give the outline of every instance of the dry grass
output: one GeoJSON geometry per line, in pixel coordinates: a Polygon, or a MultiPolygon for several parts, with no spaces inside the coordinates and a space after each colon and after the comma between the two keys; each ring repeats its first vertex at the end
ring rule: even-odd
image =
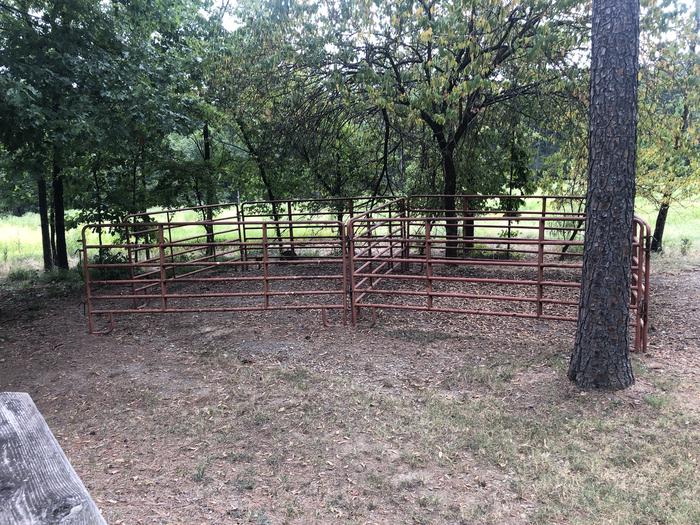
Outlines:
{"type": "MultiPolygon", "coordinates": [[[[578,394],[561,381],[560,373],[527,368],[510,380],[474,367],[475,388],[465,382],[463,391],[432,389],[410,395],[363,386],[346,377],[331,376],[297,366],[238,367],[214,382],[216,390],[183,407],[155,391],[146,417],[153,426],[135,425],[131,431],[157,436],[179,457],[173,479],[160,481],[166,485],[188,477],[199,486],[195,505],[214,504],[221,516],[256,523],[264,516],[277,522],[295,518],[300,522],[392,521],[392,516],[417,523],[699,523],[697,452],[698,417],[675,406],[669,393],[661,393],[643,380],[629,396],[578,394]],[[228,508],[224,498],[232,497],[239,502],[228,508]],[[662,406],[651,399],[666,399],[662,406]]],[[[226,371],[231,362],[214,358],[205,368],[226,371]]],[[[96,466],[104,461],[101,450],[91,457],[96,466]]],[[[135,516],[122,515],[127,522],[135,516]]]]}
{"type": "Polygon", "coordinates": [[[322,328],[314,314],[244,314],[122,319],[112,336],[87,336],[75,297],[55,298],[44,288],[3,291],[0,379],[6,390],[29,390],[110,523],[255,523],[674,524],[700,523],[700,443],[700,392],[695,380],[700,369],[698,326],[691,319],[700,294],[699,274],[682,270],[654,276],[652,345],[649,354],[634,358],[638,384],[621,394],[580,394],[564,379],[573,326],[521,320],[385,314],[374,328],[322,328]]]}

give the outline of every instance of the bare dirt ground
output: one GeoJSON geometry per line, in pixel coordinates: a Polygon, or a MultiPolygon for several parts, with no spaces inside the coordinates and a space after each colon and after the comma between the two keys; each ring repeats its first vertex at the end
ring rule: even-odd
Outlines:
{"type": "Polygon", "coordinates": [[[19,288],[6,286],[0,290],[0,389],[29,392],[109,523],[508,523],[700,523],[700,386],[700,265],[670,271],[654,268],[651,307],[652,330],[649,352],[634,358],[637,385],[620,394],[578,393],[564,377],[575,325],[518,319],[383,312],[374,327],[322,327],[319,314],[288,312],[119,317],[115,331],[107,336],[88,335],[78,296],[63,296],[46,287],[19,288]]]}

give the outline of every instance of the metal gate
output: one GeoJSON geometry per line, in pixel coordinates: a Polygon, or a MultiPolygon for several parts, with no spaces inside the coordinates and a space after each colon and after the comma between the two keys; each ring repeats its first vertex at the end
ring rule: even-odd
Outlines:
{"type": "MultiPolygon", "coordinates": [[[[369,309],[374,320],[377,310],[386,309],[529,318],[562,321],[577,321],[585,215],[575,210],[582,199],[567,197],[455,196],[462,204],[459,215],[440,207],[443,196],[423,196],[397,200],[353,218],[348,223],[351,320],[357,323],[363,309],[369,309]],[[516,198],[529,201],[525,211],[510,211],[492,202],[516,198]],[[556,203],[556,209],[548,210],[548,204],[556,203]]],[[[635,350],[646,350],[648,331],[649,253],[650,232],[647,223],[635,216],[632,246],[631,303],[635,350]]]]}

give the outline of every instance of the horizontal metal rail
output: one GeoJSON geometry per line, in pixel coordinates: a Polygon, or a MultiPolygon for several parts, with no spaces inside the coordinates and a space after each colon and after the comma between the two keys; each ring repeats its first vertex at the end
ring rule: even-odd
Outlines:
{"type": "Polygon", "coordinates": [[[94,224],[83,228],[83,267],[86,285],[86,306],[90,333],[96,333],[96,316],[106,316],[112,325],[115,314],[204,312],[235,312],[273,310],[320,310],[325,324],[327,320],[326,311],[339,311],[344,323],[347,310],[347,279],[344,226],[342,222],[330,220],[299,221],[294,224],[302,235],[285,241],[285,248],[277,246],[273,233],[277,227],[290,226],[290,221],[249,221],[249,225],[260,229],[260,236],[246,240],[239,238],[200,241],[207,235],[177,239],[168,234],[185,227],[218,225],[233,226],[232,231],[243,231],[241,221],[227,219],[214,221],[189,221],[149,223],[149,228],[157,233],[144,243],[142,232],[134,232],[132,223],[94,224]],[[100,229],[115,232],[125,241],[96,243],[88,241],[88,232],[100,229]],[[338,235],[321,239],[301,233],[305,229],[320,231],[328,228],[338,235]],[[134,257],[136,250],[148,250],[148,257],[134,257]],[[297,268],[306,267],[307,274],[300,274],[297,268]],[[210,272],[205,276],[195,276],[202,272],[210,272]]]}
{"type": "MultiPolygon", "coordinates": [[[[538,197],[542,202],[540,211],[514,216],[501,211],[465,207],[469,215],[463,215],[461,210],[450,216],[441,207],[419,206],[414,198],[407,198],[400,215],[377,217],[373,210],[348,221],[351,320],[357,324],[363,309],[370,309],[374,320],[376,310],[388,309],[487,315],[576,321],[578,313],[578,301],[585,216],[578,212],[565,213],[558,209],[547,211],[546,206],[551,197],[538,197]],[[464,273],[478,268],[491,275],[470,276],[464,273]],[[487,234],[498,229],[503,235],[487,234]],[[449,229],[450,222],[458,227],[449,229]]],[[[650,234],[648,224],[635,217],[632,247],[633,251],[631,308],[635,350],[645,350],[647,342],[649,256],[648,245],[650,234]]],[[[501,196],[481,196],[485,200],[501,196]]],[[[474,203],[474,196],[464,197],[474,203]]]]}
{"type": "MultiPolygon", "coordinates": [[[[85,275],[89,331],[96,332],[96,316],[105,317],[112,326],[115,315],[144,313],[239,312],[270,310],[320,310],[325,324],[327,311],[335,311],[357,323],[363,309],[371,309],[373,320],[379,310],[452,313],[567,321],[576,321],[585,221],[583,197],[555,196],[478,195],[417,195],[398,198],[365,197],[228,203],[131,214],[124,223],[87,225],[83,230],[83,268],[85,275]],[[91,231],[109,232],[105,242],[97,243],[88,237],[91,231]],[[183,212],[197,212],[204,220],[181,221],[183,212]],[[444,203],[454,201],[455,209],[446,209],[444,203]]],[[[635,217],[632,246],[631,304],[635,351],[647,348],[648,320],[650,230],[647,223],[635,217]]]]}

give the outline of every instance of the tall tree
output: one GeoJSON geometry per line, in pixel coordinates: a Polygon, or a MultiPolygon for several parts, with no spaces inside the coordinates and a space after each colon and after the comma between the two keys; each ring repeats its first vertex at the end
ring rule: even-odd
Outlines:
{"type": "Polygon", "coordinates": [[[578,322],[575,344],[567,376],[582,389],[624,389],[635,382],[629,356],[629,316],[632,245],[631,234],[634,211],[636,149],[637,87],[639,36],[639,0],[593,0],[589,125],[589,164],[584,251],[578,322]]]}
{"type": "Polygon", "coordinates": [[[697,52],[700,39],[700,1],[693,7],[681,2],[670,9],[666,3],[652,2],[643,19],[646,31],[642,43],[642,63],[640,73],[640,123],[639,138],[638,187],[640,194],[657,205],[658,209],[652,241],[652,251],[662,251],[665,226],[669,210],[673,203],[697,192],[700,187],[700,128],[697,123],[700,106],[700,57],[697,52]]]}
{"type": "MultiPolygon", "coordinates": [[[[368,95],[377,105],[403,117],[424,122],[430,131],[442,159],[444,206],[448,217],[455,215],[455,196],[458,192],[458,174],[455,156],[458,148],[483,113],[492,107],[522,95],[538,93],[543,83],[551,82],[558,78],[557,68],[577,41],[577,35],[567,28],[576,10],[576,2],[564,1],[555,3],[530,0],[519,2],[504,2],[500,0],[468,1],[404,0],[397,2],[380,2],[348,4],[331,1],[326,6],[329,37],[328,56],[329,70],[339,69],[363,84],[368,95]]],[[[456,238],[457,222],[447,220],[447,236],[456,238]]],[[[457,255],[456,242],[448,243],[447,255],[457,255]]]]}
{"type": "Polygon", "coordinates": [[[172,156],[167,138],[173,132],[187,133],[191,128],[186,114],[196,105],[193,72],[201,58],[190,43],[201,40],[203,27],[211,25],[200,10],[208,6],[200,0],[135,0],[125,3],[97,3],[86,0],[51,2],[44,0],[6,0],[0,4],[0,94],[0,118],[12,124],[0,126],[0,141],[15,159],[21,159],[36,182],[46,261],[63,268],[69,266],[64,231],[79,222],[121,221],[125,214],[164,204],[152,190],[156,186],[160,163],[172,156]],[[55,249],[47,242],[49,225],[52,231],[55,249]],[[76,208],[77,212],[69,211],[64,224],[64,208],[76,208]],[[52,203],[50,214],[46,211],[48,202],[52,203]]]}
{"type": "MultiPolygon", "coordinates": [[[[0,20],[4,32],[0,40],[0,88],[14,93],[14,97],[0,103],[0,114],[7,114],[15,126],[14,130],[3,130],[0,137],[10,150],[48,159],[44,164],[34,163],[48,172],[51,185],[53,228],[55,236],[54,264],[60,268],[68,269],[68,258],[65,236],[64,200],[66,169],[75,158],[74,149],[89,128],[90,91],[108,63],[107,57],[118,49],[101,6],[82,0],[67,2],[47,2],[40,0],[14,1],[0,4],[0,20]]],[[[42,216],[42,228],[45,228],[43,199],[46,194],[43,181],[44,173],[36,173],[40,211],[42,216]]]]}

